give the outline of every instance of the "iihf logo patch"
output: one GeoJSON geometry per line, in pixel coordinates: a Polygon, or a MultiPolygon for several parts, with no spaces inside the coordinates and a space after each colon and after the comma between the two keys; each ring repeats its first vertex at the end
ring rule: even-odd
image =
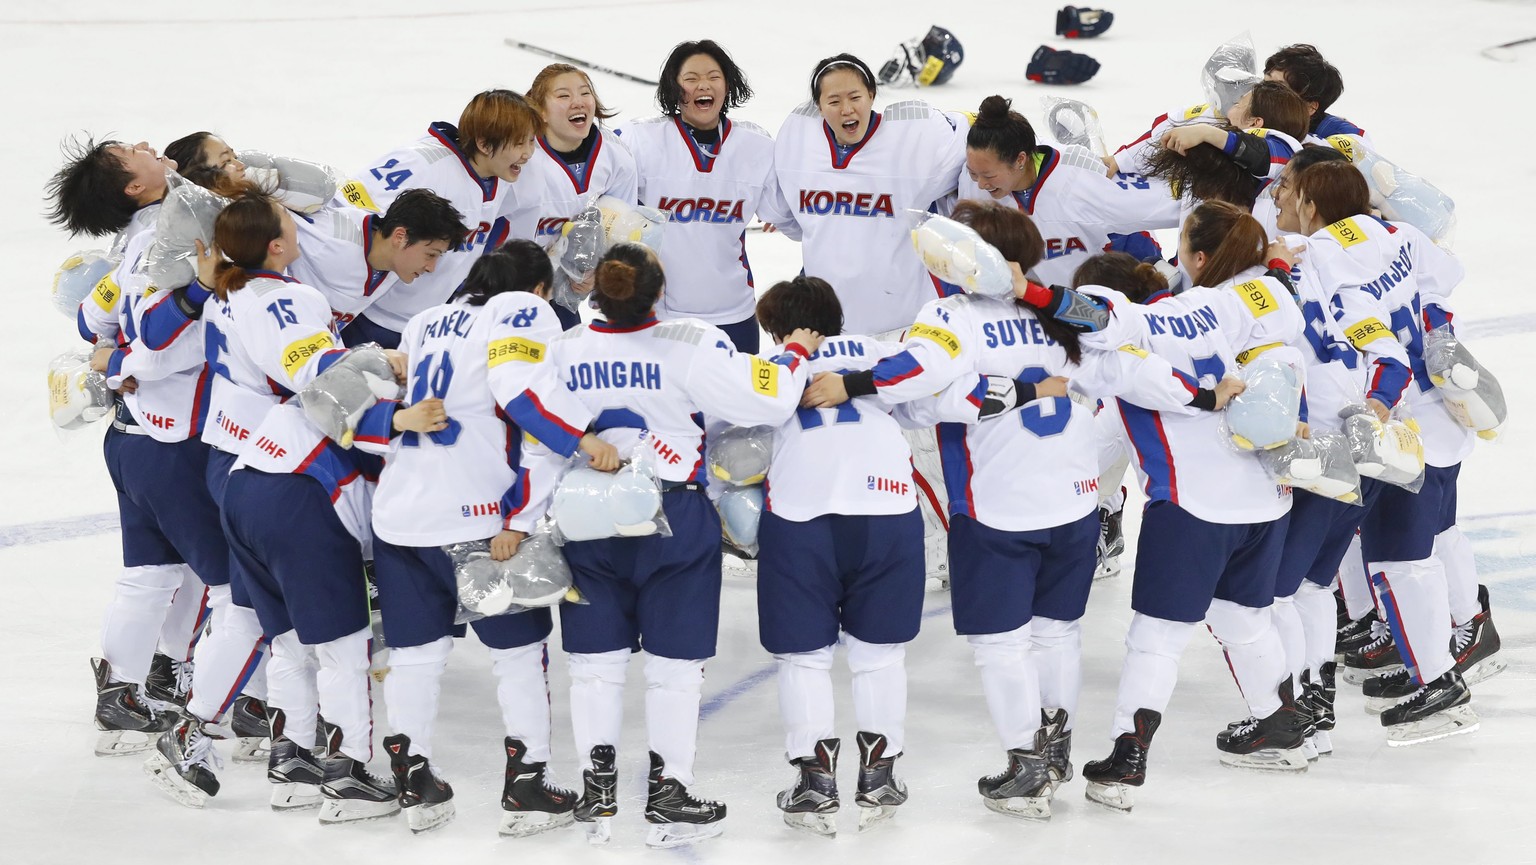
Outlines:
{"type": "Polygon", "coordinates": [[[1085,495],[1091,493],[1097,493],[1099,486],[1099,478],[1091,478],[1091,479],[1076,481],[1073,484],[1075,495],[1085,495]]]}
{"type": "Polygon", "coordinates": [[[483,504],[465,505],[461,506],[461,514],[464,518],[499,515],[501,512],[500,502],[491,502],[483,504]]]}

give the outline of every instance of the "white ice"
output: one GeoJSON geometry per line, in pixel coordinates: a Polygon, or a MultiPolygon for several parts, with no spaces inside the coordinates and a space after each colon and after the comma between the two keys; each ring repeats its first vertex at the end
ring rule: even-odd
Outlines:
{"type": "MultiPolygon", "coordinates": [[[[1052,39],[1053,3],[781,0],[764,3],[443,0],[425,5],[396,0],[10,3],[0,4],[0,85],[6,122],[0,153],[11,206],[0,219],[0,255],[12,276],[0,329],[7,375],[0,383],[0,622],[0,862],[11,864],[250,861],[300,863],[541,860],[765,863],[838,857],[871,862],[1033,861],[1114,863],[1351,861],[1508,863],[1536,861],[1529,833],[1536,706],[1536,511],[1530,500],[1536,379],[1525,370],[1536,314],[1528,217],[1519,211],[1536,190],[1529,158],[1536,45],[1506,64],[1479,57],[1479,48],[1536,33],[1536,7],[1528,2],[1389,0],[1279,3],[1105,0],[1119,16],[1107,38],[1075,44],[1052,39]],[[1214,641],[1198,637],[1184,657],[1181,682],[1153,749],[1148,782],[1132,815],[1110,814],[1083,801],[1081,779],[1062,788],[1049,825],[1013,822],[982,809],[973,781],[1003,766],[966,645],[950,631],[945,594],[930,594],[924,630],[910,653],[911,699],[908,752],[899,763],[913,796],[893,823],[859,837],[851,807],[834,842],[793,833],[782,825],[772,795],[788,781],[769,660],[756,641],[752,580],[728,578],[719,655],[708,667],[697,789],[730,804],[726,835],[692,850],[650,853],[643,849],[644,745],[639,667],[633,670],[620,758],[622,803],[611,848],[593,851],[572,831],[521,841],[497,840],[502,738],[485,649],[465,639],[448,669],[436,756],[457,791],[458,820],[431,835],[413,839],[402,822],[321,829],[312,814],[272,814],[261,770],[226,764],[222,792],[199,814],[176,805],[149,785],[135,758],[94,758],[89,667],[119,555],[112,490],[100,458],[99,428],[61,443],[44,418],[43,370],[49,356],[77,345],[73,326],[51,310],[46,294],[54,267],[72,250],[102,244],[68,239],[41,218],[43,184],[58,164],[60,138],[83,130],[161,146],[195,129],[212,129],[234,144],[323,161],[348,169],[456,114],[472,93],[494,86],[523,90],[547,60],[503,46],[508,35],[642,75],[654,75],[671,44],[686,38],[717,38],[747,69],[758,96],[736,115],[773,129],[805,93],[814,60],[849,49],[878,67],[896,44],[938,22],[957,34],[968,55],[952,84],[921,95],[947,108],[973,109],[984,95],[1000,91],[1038,119],[1040,96],[1069,95],[1096,105],[1113,144],[1131,140],[1160,112],[1201,101],[1197,72],[1214,44],[1250,29],[1262,54],[1281,44],[1311,40],[1344,71],[1347,88],[1337,111],[1364,126],[1387,155],[1451,193],[1460,207],[1456,248],[1468,267],[1457,322],[1479,357],[1501,376],[1514,413],[1501,443],[1479,446],[1462,475],[1461,514],[1492,596],[1510,670],[1476,689],[1480,733],[1409,749],[1390,748],[1356,689],[1341,685],[1335,753],[1301,777],[1267,778],[1218,766],[1213,735],[1245,712],[1214,641]],[[1040,42],[1091,53],[1105,65],[1095,80],[1079,88],[1045,88],[1023,80],[1025,62],[1040,42]]],[[[1130,573],[1094,587],[1085,630],[1085,689],[1076,734],[1075,763],[1103,756],[1128,613],[1130,573]]],[[[574,783],[565,663],[556,644],[551,666],[557,774],[574,783]]],[[[785,238],[752,235],[748,245],[759,286],[796,272],[799,251],[785,238]]],[[[629,118],[655,112],[649,89],[598,73],[600,95],[629,118]]],[[[839,675],[839,732],[850,746],[854,731],[845,673],[839,675]]]]}

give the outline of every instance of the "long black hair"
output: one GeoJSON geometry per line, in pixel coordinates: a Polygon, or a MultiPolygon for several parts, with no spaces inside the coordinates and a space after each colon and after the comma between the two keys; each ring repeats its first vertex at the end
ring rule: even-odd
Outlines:
{"type": "Polygon", "coordinates": [[[712,40],[680,42],[669,55],[662,68],[656,92],[656,100],[664,114],[671,116],[681,114],[681,88],[677,81],[683,65],[694,56],[707,55],[719,65],[726,82],[726,93],[721,105],[722,113],[748,102],[753,93],[744,74],[725,49],[712,40]]]}

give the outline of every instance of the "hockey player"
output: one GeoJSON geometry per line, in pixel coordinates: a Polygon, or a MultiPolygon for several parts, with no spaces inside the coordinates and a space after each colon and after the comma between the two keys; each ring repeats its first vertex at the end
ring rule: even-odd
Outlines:
{"type": "Polygon", "coordinates": [[[669,212],[668,238],[658,252],[668,275],[668,288],[657,310],[661,321],[691,316],[721,327],[739,351],[757,353],[761,333],[755,318],[753,280],[745,249],[745,231],[768,189],[774,184],[772,139],[762,127],[725,116],[753,95],[743,73],[723,48],[710,40],[677,44],[664,64],[656,96],[664,116],[629,123],[616,131],[636,160],[639,203],[669,212]]]}
{"type": "MultiPolygon", "coordinates": [[[[1476,731],[1479,722],[1453,652],[1446,562],[1434,553],[1437,545],[1455,545],[1455,536],[1439,537],[1455,530],[1456,484],[1461,462],[1472,450],[1476,435],[1452,417],[1423,366],[1424,321],[1445,320],[1449,296],[1464,273],[1458,262],[1409,225],[1382,221],[1369,215],[1369,189],[1353,165],[1324,163],[1301,172],[1296,178],[1295,203],[1301,230],[1309,235],[1309,248],[1327,285],[1337,285],[1338,316],[1347,339],[1373,362],[1367,402],[1383,420],[1401,401],[1418,423],[1426,462],[1423,486],[1417,493],[1385,484],[1365,515],[1360,530],[1362,551],[1370,569],[1370,579],[1391,633],[1345,658],[1346,666],[1379,669],[1401,662],[1406,670],[1367,680],[1364,688],[1367,698],[1401,699],[1380,715],[1390,744],[1410,744],[1476,731]]],[[[1462,589],[1455,622],[1469,622],[1481,611],[1475,588],[1462,589]]],[[[1476,587],[1475,571],[1462,570],[1476,587]]]]}
{"type": "Polygon", "coordinates": [[[165,155],[177,164],[180,176],[190,182],[224,195],[238,194],[246,177],[246,166],[226,141],[210,132],[199,131],[180,138],[166,146],[165,155]]]}
{"type": "MultiPolygon", "coordinates": [[[[1051,317],[1036,315],[1018,299],[960,295],[926,304],[901,351],[864,372],[820,377],[806,395],[808,406],[836,404],[848,396],[878,394],[887,401],[917,400],[960,381],[971,392],[968,399],[913,407],[908,417],[916,423],[940,421],[939,439],[949,497],[954,625],[974,650],[992,720],[1009,758],[1006,770],[977,784],[987,808],[1011,816],[1045,820],[1054,787],[1071,777],[1070,740],[1081,677],[1079,624],[1092,580],[1099,527],[1095,478],[1099,474],[1092,411],[1067,397],[1065,376],[1071,376],[1081,394],[1094,397],[1133,391],[1141,401],[1172,412],[1215,408],[1226,396],[1198,389],[1190,378],[1131,344],[1122,350],[1090,351],[1081,348],[1076,331],[1051,317]],[[1018,417],[980,423],[995,401],[1006,407],[1021,405],[1018,417]],[[1020,484],[1017,466],[1034,466],[1043,474],[1020,484]],[[976,379],[988,370],[1020,370],[997,380],[976,379]]],[[[1044,256],[1045,244],[1030,220],[1014,207],[965,200],[954,213],[1013,264],[1018,295],[1029,287],[1022,273],[1044,256]]]]}
{"type": "Polygon", "coordinates": [[[1265,81],[1259,83],[1241,97],[1228,113],[1227,119],[1231,128],[1207,123],[1191,124],[1170,129],[1158,140],[1161,147],[1181,154],[1200,144],[1208,144],[1219,149],[1264,186],[1276,179],[1286,163],[1301,146],[1301,139],[1306,137],[1306,106],[1297,94],[1281,82],[1265,81]]]}
{"type": "MultiPolygon", "coordinates": [[[[1223,764],[1281,771],[1306,770],[1302,749],[1305,726],[1269,607],[1291,499],[1288,488],[1275,485],[1253,455],[1210,444],[1221,433],[1215,416],[1178,417],[1122,398],[1115,402],[1149,500],[1144,513],[1132,593],[1132,618],[1112,729],[1115,742],[1111,756],[1084,766],[1088,799],[1116,809],[1130,810],[1134,789],[1145,782],[1147,751],[1172,692],[1181,651],[1202,619],[1220,641],[1252,716],[1216,736],[1223,764]]],[[[1195,285],[1177,297],[1161,291],[1137,300],[1148,305],[1131,310],[1114,305],[1127,322],[1139,310],[1142,344],[1205,381],[1217,380],[1261,352],[1290,363],[1299,353],[1285,345],[1299,338],[1303,319],[1285,286],[1265,273],[1266,239],[1254,219],[1229,203],[1204,203],[1193,211],[1181,234],[1179,259],[1195,285]]]]}
{"type": "Polygon", "coordinates": [[[944,291],[910,252],[906,209],[927,210],[934,201],[951,192],[964,157],[965,118],[949,115],[919,101],[897,102],[878,112],[872,108],[876,93],[875,78],[863,61],[847,53],[819,60],[810,79],[811,100],[795,109],[775,135],[774,156],[777,190],[760,215],[803,244],[804,272],[834,285],[843,308],[846,328],[853,333],[879,334],[909,325],[919,306],[944,291]],[[849,256],[848,249],[860,249],[858,256],[849,256]]]}
{"type": "Polygon", "coordinates": [[[346,340],[351,345],[374,341],[387,348],[397,345],[400,330],[415,313],[445,301],[459,286],[476,256],[497,247],[509,236],[503,212],[534,151],[535,139],[543,130],[543,120],[522,96],[512,91],[496,89],[477,94],[461,113],[457,126],[444,122],[431,123],[424,138],[375,159],[342,188],[339,197],[351,205],[382,214],[405,189],[427,188],[449,201],[471,231],[442,260],[441,267],[419,278],[409,291],[393,291],[347,327],[346,340]]]}
{"type": "Polygon", "coordinates": [[[696,798],[691,791],[704,662],[715,654],[721,583],[720,520],[704,491],[704,413],[736,425],[780,424],[793,414],[807,375],[804,361],[820,344],[820,336],[801,329],[790,334],[785,352],[771,360],[736,352],[722,330],[694,319],[660,323],[653,314],[665,281],[655,254],[637,243],[612,246],[595,272],[594,289],[603,319],[567,332],[548,346],[566,388],[596,413],[597,433],[625,453],[639,447],[654,453],[670,535],[568,542],[563,548],[577,586],[591,603],[561,606],[562,640],[570,659],[572,718],[585,786],[576,809],[576,820],[594,823],[593,840],[607,840],[607,819],[617,813],[615,747],[620,736],[624,679],[631,652],[646,650],[647,724],[651,753],[646,818],[652,825],[647,844],[664,847],[690,843],[720,834],[725,805],[696,798]]]}
{"type": "MultiPolygon", "coordinates": [[[[541,117],[541,132],[525,171],[529,184],[501,209],[511,237],[529,238],[548,248],[560,237],[565,224],[585,207],[607,194],[627,203],[637,201],[637,179],[635,162],[624,143],[600,124],[616,114],[602,103],[587,73],[569,64],[555,63],[540,71],[528,89],[527,100],[541,117]]],[[[554,307],[567,329],[579,323],[579,313],[558,302],[554,307]]]]}
{"type": "MultiPolygon", "coordinates": [[[[527,389],[541,376],[557,385],[546,361],[548,344],[562,330],[546,299],[552,279],[548,255],[530,240],[516,239],[475,262],[457,299],[417,314],[406,327],[400,344],[411,360],[407,390],[413,399],[440,398],[450,419],[445,430],[424,435],[389,430],[387,410],[376,415],[376,429],[358,430],[358,446],[388,457],[374,498],[375,572],[390,650],[385,696],[392,735],[384,740],[408,823],[416,833],[437,827],[453,817],[452,789],[430,762],[441,681],[455,637],[465,632],[453,623],[459,603],[453,565],[442,545],[489,539],[494,560],[509,559],[542,514],[525,506],[543,500],[558,475],[559,461],[523,459],[525,433],[568,457],[592,417],[562,386],[541,398],[527,389]],[[559,417],[552,394],[575,411],[559,417]]],[[[501,834],[524,836],[571,824],[576,794],[548,783],[545,767],[550,757],[550,723],[545,659],[552,618],[547,607],[518,614],[490,616],[471,623],[480,641],[489,647],[505,729],[506,781],[501,834]]],[[[597,469],[616,470],[619,458],[611,446],[588,434],[582,442],[601,456],[597,469]]]]}
{"type": "MultiPolygon", "coordinates": [[[[832,816],[840,807],[836,778],[840,746],[834,727],[831,667],[839,644],[846,650],[857,719],[858,777],[856,797],[861,831],[891,817],[907,797],[906,785],[893,773],[896,759],[904,752],[906,703],[905,644],[918,635],[924,590],[923,525],[911,476],[911,454],[899,427],[881,400],[870,396],[830,409],[803,408],[775,431],[758,540],[758,614],[760,642],[777,660],[781,712],[786,729],[786,756],[798,772],[795,785],[777,797],[787,825],[824,835],[837,834],[832,816]]],[[[809,361],[811,373],[865,370],[899,346],[842,332],[842,312],[836,293],[823,279],[803,276],[772,286],[758,303],[758,318],[778,345],[802,327],[826,337],[809,361]]]]}
{"type": "Polygon", "coordinates": [[[996,95],[985,98],[967,135],[965,165],[959,177],[959,199],[997,200],[1028,213],[1044,239],[1045,254],[1029,276],[1043,285],[1070,285],[1073,272],[1083,260],[1109,247],[1112,233],[1131,233],[1178,226],[1179,202],[1164,190],[1133,176],[1104,177],[1098,172],[1066,161],[1055,148],[1037,144],[1034,129],[1026,118],[1010,109],[1010,100],[996,95]]]}
{"type": "MultiPolygon", "coordinates": [[[[363,571],[364,555],[369,539],[366,491],[355,456],[324,437],[296,404],[273,404],[251,429],[226,483],[222,513],[227,535],[240,566],[238,572],[266,633],[275,635],[268,677],[270,703],[282,714],[273,718],[272,781],[322,785],[321,823],[374,819],[398,812],[394,784],[367,772],[373,742],[368,681],[370,631],[363,571]],[[316,705],[340,728],[324,743],[316,742],[316,705]],[[324,748],[323,766],[309,753],[318,743],[324,748]]],[[[252,380],[279,399],[295,393],[347,353],[337,343],[330,307],[317,291],[281,274],[300,254],[293,218],[274,200],[257,192],[236,197],[217,217],[214,236],[217,251],[228,259],[215,265],[210,288],[226,307],[215,348],[231,379],[252,380]]],[[[428,433],[445,425],[440,401],[427,400],[391,414],[394,428],[428,433]]]]}
{"type": "Polygon", "coordinates": [[[1343,92],[1342,78],[1337,68],[1324,59],[1316,47],[1309,44],[1292,44],[1281,48],[1266,59],[1263,72],[1267,79],[1285,83],[1304,100],[1308,113],[1307,134],[1319,143],[1331,136],[1342,134],[1360,136],[1369,146],[1370,140],[1362,128],[1341,117],[1329,114],[1328,110],[1343,92]]]}

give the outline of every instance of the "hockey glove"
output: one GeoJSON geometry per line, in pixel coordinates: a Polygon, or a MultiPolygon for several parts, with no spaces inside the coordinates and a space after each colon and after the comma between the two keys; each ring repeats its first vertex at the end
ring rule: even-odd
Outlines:
{"type": "Polygon", "coordinates": [[[1035,52],[1026,70],[1026,79],[1037,82],[1051,84],[1077,84],[1085,82],[1092,78],[1100,68],[1100,63],[1087,55],[1068,51],[1058,51],[1042,44],[1035,52]]]}
{"type": "Polygon", "coordinates": [[[1044,287],[1031,282],[1021,299],[1027,304],[1083,332],[1095,332],[1103,330],[1109,324],[1109,312],[1108,305],[1096,298],[1059,286],[1044,287]]]}
{"type": "Polygon", "coordinates": [[[1034,384],[1005,376],[985,375],[987,390],[978,416],[978,420],[985,420],[1011,411],[1035,399],[1036,389],[1034,384]]]}
{"type": "Polygon", "coordinates": [[[1154,263],[1162,260],[1162,251],[1160,245],[1147,231],[1130,234],[1109,233],[1108,237],[1109,241],[1104,248],[1104,252],[1120,252],[1128,254],[1142,263],[1154,263]]]}
{"type": "Polygon", "coordinates": [[[1066,6],[1057,13],[1056,35],[1068,38],[1093,38],[1102,34],[1110,28],[1114,19],[1114,14],[1108,11],[1082,7],[1066,6]]]}

